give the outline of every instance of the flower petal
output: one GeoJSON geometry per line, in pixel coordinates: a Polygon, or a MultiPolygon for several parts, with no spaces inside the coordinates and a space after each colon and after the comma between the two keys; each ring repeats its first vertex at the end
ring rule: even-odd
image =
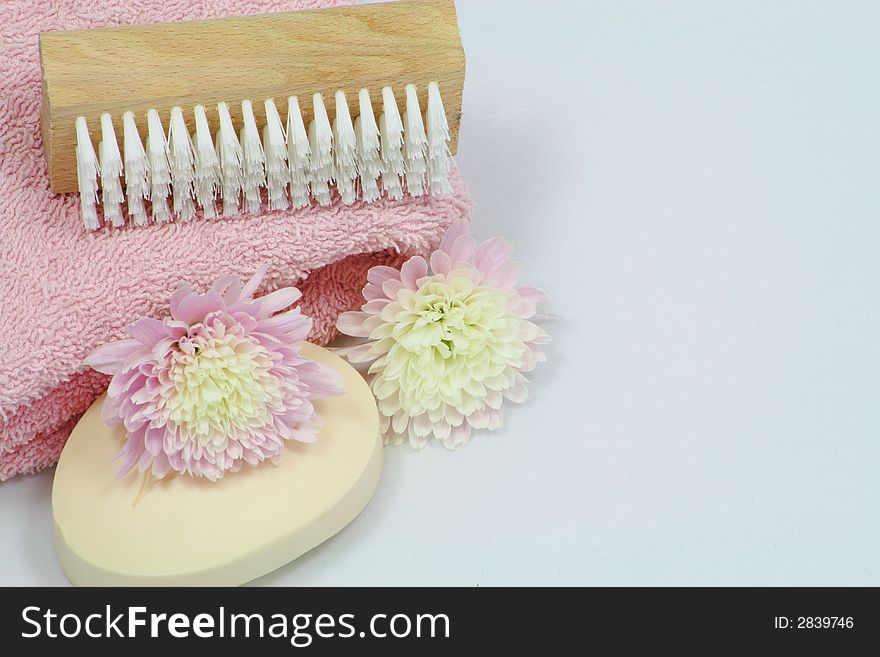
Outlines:
{"type": "Polygon", "coordinates": [[[468,443],[471,435],[471,427],[467,422],[463,422],[460,426],[453,427],[448,437],[443,442],[444,446],[449,449],[454,449],[468,443]]]}
{"type": "Polygon", "coordinates": [[[471,230],[470,226],[467,222],[461,221],[457,221],[450,225],[440,243],[439,249],[449,253],[453,246],[458,240],[460,238],[470,236],[471,230]]]}
{"type": "Polygon", "coordinates": [[[513,249],[512,245],[502,238],[498,237],[487,240],[480,244],[476,249],[474,255],[474,266],[482,273],[484,278],[489,276],[497,269],[506,263],[512,254],[513,249]]]}
{"type": "Polygon", "coordinates": [[[267,274],[268,269],[267,265],[263,264],[258,267],[255,273],[242,288],[240,294],[240,299],[249,299],[257,289],[267,274]]]}
{"type": "Polygon", "coordinates": [[[497,430],[503,426],[503,415],[500,410],[496,409],[487,409],[489,416],[489,420],[487,425],[487,429],[492,430],[497,430]]]}
{"type": "Polygon", "coordinates": [[[396,434],[386,431],[382,432],[384,437],[384,444],[391,446],[398,446],[407,440],[408,434],[396,434]]]}
{"type": "Polygon", "coordinates": [[[391,300],[396,298],[399,291],[405,288],[404,282],[397,280],[387,280],[382,285],[382,289],[385,299],[391,300]]]}
{"type": "Polygon", "coordinates": [[[414,432],[416,436],[423,437],[430,435],[432,431],[431,421],[426,413],[424,413],[414,417],[411,426],[412,431],[414,432]]]}
{"type": "Polygon", "coordinates": [[[316,362],[310,362],[313,372],[308,372],[305,365],[300,368],[307,371],[303,372],[304,382],[308,387],[310,397],[323,397],[338,396],[345,393],[345,386],[343,377],[339,372],[329,367],[316,362]]]}
{"type": "Polygon", "coordinates": [[[381,298],[370,301],[362,306],[362,310],[370,314],[380,314],[389,303],[389,299],[385,298],[381,298]]]}
{"type": "Polygon", "coordinates": [[[363,298],[367,301],[371,301],[376,299],[385,298],[385,294],[382,286],[378,285],[371,284],[367,284],[362,291],[363,298]]]}
{"type": "Polygon", "coordinates": [[[524,403],[528,398],[528,390],[526,386],[523,382],[519,381],[511,387],[501,392],[504,397],[514,403],[524,403]]]}
{"type": "Polygon", "coordinates": [[[428,436],[418,436],[413,430],[411,426],[406,434],[402,434],[403,436],[407,436],[411,447],[417,450],[421,450],[426,446],[429,441],[428,436]]]}
{"type": "Polygon", "coordinates": [[[404,263],[400,271],[400,279],[404,286],[412,290],[416,290],[418,286],[417,281],[428,273],[428,262],[421,256],[414,256],[404,263]]]}
{"type": "Polygon", "coordinates": [[[545,293],[538,288],[530,287],[518,287],[516,290],[520,296],[529,300],[536,304],[547,303],[549,300],[545,293]]]}
{"type": "Polygon", "coordinates": [[[155,477],[160,479],[166,476],[171,470],[171,464],[168,458],[165,454],[160,452],[154,456],[152,464],[152,475],[155,477]]]}
{"type": "Polygon", "coordinates": [[[191,325],[201,321],[210,313],[219,310],[223,309],[225,305],[219,293],[213,290],[203,294],[194,293],[183,296],[175,304],[172,300],[171,313],[173,318],[191,325]]]}
{"type": "Polygon", "coordinates": [[[490,420],[490,409],[483,407],[468,415],[467,422],[472,428],[481,429],[487,428],[490,420]]]}
{"type": "Polygon", "coordinates": [[[137,340],[145,346],[152,347],[157,342],[167,337],[173,337],[172,332],[166,324],[159,320],[151,318],[143,318],[133,323],[126,327],[126,332],[133,338],[137,340]]]}
{"type": "Polygon", "coordinates": [[[373,361],[377,356],[371,352],[371,349],[374,344],[373,342],[368,342],[361,345],[359,345],[348,350],[345,355],[349,362],[354,363],[363,363],[373,361]]]}
{"type": "Polygon", "coordinates": [[[144,446],[149,453],[155,456],[161,452],[163,444],[165,432],[165,428],[148,427],[145,432],[144,439],[144,446]]]}
{"type": "Polygon", "coordinates": [[[274,316],[270,318],[260,320],[258,324],[257,331],[264,333],[293,342],[304,340],[308,335],[311,330],[312,324],[312,319],[301,314],[298,310],[294,310],[274,316]]]}
{"type": "Polygon", "coordinates": [[[396,433],[404,433],[407,429],[409,419],[409,415],[402,409],[398,410],[392,418],[392,424],[391,422],[392,430],[396,433]]]}
{"type": "Polygon", "coordinates": [[[174,309],[178,307],[182,300],[190,294],[195,294],[196,292],[191,286],[184,282],[181,282],[173,292],[170,297],[170,306],[172,317],[174,313],[174,309]]]}
{"type": "Polygon", "coordinates": [[[126,443],[120,451],[114,458],[122,459],[117,472],[117,476],[121,477],[127,473],[134,467],[145,452],[143,442],[143,434],[144,428],[136,431],[129,431],[126,443]]]}
{"type": "Polygon", "coordinates": [[[125,339],[100,346],[85,358],[84,364],[104,374],[116,374],[129,358],[144,346],[136,339],[125,339]]]}
{"type": "Polygon", "coordinates": [[[213,284],[211,289],[219,293],[223,299],[224,303],[228,306],[236,303],[239,299],[241,291],[241,282],[239,277],[233,274],[229,274],[218,278],[213,284]]]}
{"type": "Polygon", "coordinates": [[[435,438],[442,441],[446,440],[449,436],[451,432],[451,427],[448,423],[441,420],[433,424],[432,427],[433,434],[435,438]]]}
{"type": "Polygon", "coordinates": [[[452,269],[453,261],[444,251],[436,251],[431,254],[430,260],[431,270],[436,274],[440,274],[447,275],[452,269]]]}
{"type": "Polygon", "coordinates": [[[380,286],[387,280],[400,280],[400,271],[394,268],[386,265],[379,265],[371,268],[367,273],[367,279],[369,283],[380,286]]]}
{"type": "Polygon", "coordinates": [[[349,311],[341,314],[337,319],[336,326],[338,330],[347,335],[357,337],[369,337],[370,332],[364,328],[364,322],[373,316],[363,311],[349,311]]]}
{"type": "Polygon", "coordinates": [[[277,290],[260,298],[264,311],[270,314],[286,309],[302,297],[302,293],[295,287],[285,287],[277,290]]]}
{"type": "Polygon", "coordinates": [[[468,262],[473,255],[476,247],[476,241],[468,234],[459,237],[450,248],[444,250],[449,256],[455,267],[468,262]]]}
{"type": "Polygon", "coordinates": [[[515,284],[519,274],[519,267],[518,263],[511,261],[507,261],[484,278],[483,285],[501,288],[512,288],[515,284]]]}

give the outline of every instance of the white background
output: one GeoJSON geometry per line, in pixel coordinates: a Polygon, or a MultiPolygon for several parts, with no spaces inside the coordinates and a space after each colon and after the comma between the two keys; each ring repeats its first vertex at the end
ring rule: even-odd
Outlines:
{"type": "MultiPolygon", "coordinates": [[[[722,584],[880,584],[880,330],[878,307],[880,223],[880,12],[875,2],[539,2],[459,0],[459,13],[468,66],[459,164],[476,200],[475,231],[480,239],[500,234],[515,242],[525,283],[543,287],[554,298],[550,360],[533,375],[532,400],[507,414],[505,429],[476,438],[460,451],[388,449],[384,477],[372,504],[336,538],[258,583],[275,585],[722,584]]],[[[65,584],[51,542],[50,472],[0,484],[0,584],[65,584]]]]}

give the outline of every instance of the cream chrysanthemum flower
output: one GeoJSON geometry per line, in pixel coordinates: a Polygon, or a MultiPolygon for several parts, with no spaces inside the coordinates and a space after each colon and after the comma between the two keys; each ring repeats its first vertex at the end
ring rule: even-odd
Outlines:
{"type": "Polygon", "coordinates": [[[373,362],[369,369],[372,389],[378,401],[386,443],[399,444],[407,439],[413,447],[422,448],[433,437],[451,449],[468,442],[472,429],[496,429],[502,425],[502,400],[521,402],[527,398],[526,373],[546,358],[540,346],[548,342],[548,335],[531,320],[546,297],[536,288],[514,287],[518,268],[509,258],[513,248],[499,237],[476,246],[466,223],[453,225],[428,262],[419,255],[408,260],[399,271],[386,266],[371,268],[363,295],[366,301],[361,310],[342,314],[336,325],[342,333],[369,340],[343,352],[351,362],[373,362]]]}
{"type": "Polygon", "coordinates": [[[252,297],[267,272],[263,266],[244,286],[237,276],[221,276],[205,294],[184,284],[170,296],[170,317],[163,319],[144,318],[125,328],[130,338],[100,346],[85,361],[100,372],[113,375],[101,413],[108,424],[124,424],[127,440],[120,454],[120,476],[136,467],[160,479],[173,471],[218,480],[227,472],[280,457],[285,440],[316,441],[320,423],[312,402],[319,398],[343,394],[343,382],[337,371],[301,356],[298,345],[310,332],[312,321],[292,306],[301,296],[296,287],[283,288],[259,298],[252,297]]]}

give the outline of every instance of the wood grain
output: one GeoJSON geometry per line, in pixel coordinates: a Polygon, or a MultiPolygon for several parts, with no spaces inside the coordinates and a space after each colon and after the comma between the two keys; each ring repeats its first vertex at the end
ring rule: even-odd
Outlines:
{"type": "Polygon", "coordinates": [[[453,0],[406,0],[397,2],[156,25],[40,33],[40,47],[43,81],[42,132],[53,192],[76,192],[75,119],[85,115],[95,148],[100,140],[100,114],[110,112],[121,143],[123,112],[133,111],[142,137],[146,136],[146,111],[153,107],[160,112],[166,131],[171,107],[182,106],[190,130],[194,130],[193,106],[204,104],[213,133],[218,129],[217,102],[227,101],[236,125],[240,127],[242,99],[252,100],[258,122],[264,122],[263,100],[272,97],[285,117],[288,95],[298,95],[306,124],[312,118],[311,95],[321,93],[332,117],[334,92],[344,90],[354,117],[357,113],[357,92],[367,87],[377,114],[381,111],[381,89],[390,84],[403,111],[405,85],[416,84],[423,112],[426,106],[428,82],[438,81],[450,126],[452,152],[456,152],[466,65],[453,0]]]}

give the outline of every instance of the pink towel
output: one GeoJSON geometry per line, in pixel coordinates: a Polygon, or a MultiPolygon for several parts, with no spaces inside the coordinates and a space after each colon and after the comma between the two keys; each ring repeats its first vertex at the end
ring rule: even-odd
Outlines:
{"type": "Polygon", "coordinates": [[[471,202],[461,181],[453,176],[453,196],[324,208],[211,221],[200,218],[189,223],[88,232],[82,228],[76,197],[50,193],[39,128],[40,86],[37,34],[42,31],[259,13],[340,4],[331,0],[107,0],[3,0],[0,4],[0,298],[0,480],[53,465],[78,418],[105,389],[107,378],[83,367],[82,360],[97,345],[123,336],[124,325],[144,315],[160,316],[167,311],[167,299],[180,279],[204,286],[225,271],[247,277],[263,262],[271,269],[262,291],[296,283],[304,292],[302,307],[316,319],[312,339],[323,344],[334,336],[336,315],[356,306],[368,266],[434,248],[450,222],[470,218],[471,202]]]}

